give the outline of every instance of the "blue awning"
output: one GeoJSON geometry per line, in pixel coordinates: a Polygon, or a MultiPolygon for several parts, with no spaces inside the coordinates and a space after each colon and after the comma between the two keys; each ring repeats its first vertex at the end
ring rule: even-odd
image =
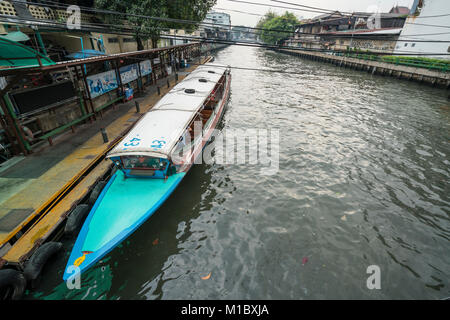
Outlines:
{"type": "Polygon", "coordinates": [[[66,58],[73,59],[81,59],[98,56],[102,56],[106,55],[105,53],[95,50],[88,49],[88,50],[79,51],[66,56],[66,58]]]}

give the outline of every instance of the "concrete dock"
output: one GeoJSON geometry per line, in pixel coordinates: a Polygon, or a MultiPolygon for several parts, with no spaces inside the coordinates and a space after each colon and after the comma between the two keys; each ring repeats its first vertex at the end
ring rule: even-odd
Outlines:
{"type": "Polygon", "coordinates": [[[311,60],[330,63],[340,67],[353,69],[367,72],[373,74],[378,74],[384,76],[389,76],[421,83],[427,83],[434,86],[446,88],[450,88],[450,72],[444,72],[422,68],[408,66],[376,61],[365,60],[351,57],[339,56],[318,52],[307,51],[303,50],[277,49],[275,51],[311,60]]]}

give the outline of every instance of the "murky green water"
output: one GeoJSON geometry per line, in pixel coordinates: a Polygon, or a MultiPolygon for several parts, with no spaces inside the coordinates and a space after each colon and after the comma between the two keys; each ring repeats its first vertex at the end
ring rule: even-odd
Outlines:
{"type": "Polygon", "coordinates": [[[44,280],[27,298],[50,299],[377,299],[439,299],[450,296],[450,157],[450,103],[447,91],[345,69],[253,48],[233,46],[217,53],[217,62],[236,66],[283,69],[302,73],[297,75],[233,69],[231,101],[223,122],[224,129],[270,128],[280,130],[280,168],[277,175],[262,176],[258,165],[197,165],[158,212],[133,235],[81,278],[82,290],[68,290],[61,279],[74,240],[64,241],[67,252],[45,269],[44,280]],[[381,290],[369,290],[366,285],[369,265],[379,265],[381,272],[381,290]],[[209,280],[200,279],[211,273],[209,280]]]}

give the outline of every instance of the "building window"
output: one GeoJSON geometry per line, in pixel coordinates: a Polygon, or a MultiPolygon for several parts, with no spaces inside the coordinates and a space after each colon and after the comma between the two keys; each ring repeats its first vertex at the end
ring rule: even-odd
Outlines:
{"type": "Polygon", "coordinates": [[[414,43],[410,46],[412,47],[415,47],[416,43],[414,43]]]}
{"type": "Polygon", "coordinates": [[[108,38],[108,43],[118,43],[118,38],[108,38]]]}
{"type": "Polygon", "coordinates": [[[406,44],[403,46],[407,47],[408,45],[408,43],[404,43],[406,44]]]}
{"type": "Polygon", "coordinates": [[[449,45],[447,52],[449,52],[450,54],[450,47],[449,45]]]}

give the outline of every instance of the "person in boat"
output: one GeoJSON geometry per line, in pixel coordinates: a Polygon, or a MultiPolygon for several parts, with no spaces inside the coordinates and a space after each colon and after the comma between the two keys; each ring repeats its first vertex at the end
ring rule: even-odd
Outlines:
{"type": "Polygon", "coordinates": [[[164,162],[160,161],[157,159],[149,157],[143,156],[139,156],[135,165],[135,168],[139,168],[154,169],[158,170],[164,168],[165,165],[164,162]]]}

